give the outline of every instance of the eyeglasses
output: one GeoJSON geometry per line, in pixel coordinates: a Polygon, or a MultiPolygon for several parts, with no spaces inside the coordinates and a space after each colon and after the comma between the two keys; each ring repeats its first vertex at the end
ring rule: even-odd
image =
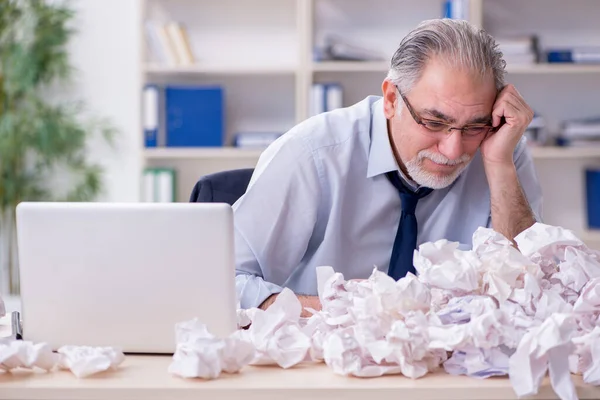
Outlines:
{"type": "Polygon", "coordinates": [[[497,130],[490,123],[484,124],[475,124],[469,125],[459,128],[453,127],[446,123],[440,121],[427,119],[420,117],[413,109],[405,96],[400,91],[396,85],[398,92],[406,105],[408,110],[416,123],[424,127],[424,133],[430,136],[438,139],[442,139],[451,134],[453,129],[460,131],[462,138],[466,140],[479,140],[488,133],[497,130]]]}

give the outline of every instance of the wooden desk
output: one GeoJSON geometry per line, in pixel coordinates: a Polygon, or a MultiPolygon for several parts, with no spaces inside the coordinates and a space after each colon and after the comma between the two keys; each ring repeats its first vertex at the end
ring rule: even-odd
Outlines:
{"type": "MultiPolygon", "coordinates": [[[[287,370],[276,367],[246,367],[237,375],[224,374],[218,379],[210,381],[198,380],[186,380],[172,376],[166,371],[172,357],[164,356],[128,356],[119,370],[78,380],[68,371],[56,371],[48,373],[21,370],[10,373],[0,373],[0,399],[78,399],[144,400],[163,399],[173,400],[182,399],[207,400],[211,399],[244,400],[292,400],[301,399],[354,400],[463,399],[512,399],[516,398],[507,378],[480,380],[473,378],[451,376],[442,372],[430,375],[416,381],[399,376],[366,379],[338,376],[323,364],[306,364],[287,370]]],[[[580,377],[575,378],[580,399],[600,399],[600,389],[583,384],[580,377]]],[[[535,399],[555,399],[552,389],[546,380],[535,399]]]]}

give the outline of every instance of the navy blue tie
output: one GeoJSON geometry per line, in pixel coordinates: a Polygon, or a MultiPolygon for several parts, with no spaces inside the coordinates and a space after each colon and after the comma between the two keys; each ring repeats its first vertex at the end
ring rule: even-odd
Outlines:
{"type": "Polygon", "coordinates": [[[388,179],[398,191],[401,201],[401,207],[402,211],[389,265],[388,275],[397,280],[405,276],[409,271],[416,274],[413,264],[413,255],[416,248],[418,227],[415,212],[418,200],[426,196],[432,192],[432,189],[423,187],[414,192],[407,187],[401,180],[397,171],[393,171],[386,173],[388,179]]]}

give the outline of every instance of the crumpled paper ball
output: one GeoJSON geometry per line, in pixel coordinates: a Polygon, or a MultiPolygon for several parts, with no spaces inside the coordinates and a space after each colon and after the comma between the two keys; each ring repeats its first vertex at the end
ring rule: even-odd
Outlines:
{"type": "Polygon", "coordinates": [[[173,360],[168,369],[169,373],[185,378],[196,378],[213,379],[219,377],[221,372],[234,373],[238,371],[253,359],[255,351],[251,344],[233,337],[221,339],[209,333],[205,324],[195,319],[188,321],[176,324],[176,350],[173,356],[173,360]]]}
{"type": "Polygon", "coordinates": [[[8,339],[0,339],[0,371],[8,371],[19,368],[28,368],[26,369],[39,368],[48,371],[52,370],[57,363],[58,357],[52,350],[50,346],[44,343],[35,344],[29,341],[25,341],[8,339]]]}
{"type": "Polygon", "coordinates": [[[6,314],[6,307],[2,297],[0,293],[0,318],[4,317],[6,314]]]}
{"type": "Polygon", "coordinates": [[[36,368],[51,371],[56,367],[69,370],[78,378],[83,378],[110,369],[116,369],[125,359],[124,355],[120,350],[110,347],[64,346],[53,352],[51,346],[46,343],[35,343],[28,341],[9,339],[0,339],[0,371],[8,371],[19,368],[31,369],[36,368]]]}
{"type": "Polygon", "coordinates": [[[101,372],[109,370],[116,370],[121,363],[125,360],[124,354],[118,349],[111,347],[68,346],[63,346],[56,351],[59,355],[58,368],[70,370],[77,378],[84,378],[95,374],[101,372]]]}

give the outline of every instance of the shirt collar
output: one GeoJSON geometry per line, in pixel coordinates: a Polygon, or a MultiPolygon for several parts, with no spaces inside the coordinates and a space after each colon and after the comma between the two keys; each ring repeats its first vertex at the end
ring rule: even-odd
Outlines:
{"type": "Polygon", "coordinates": [[[367,178],[371,178],[392,171],[398,171],[402,180],[412,189],[415,190],[419,188],[419,185],[408,179],[400,169],[394,156],[388,134],[387,120],[384,113],[383,104],[383,99],[380,99],[371,105],[371,130],[370,135],[371,139],[369,153],[367,173],[367,178]]]}

